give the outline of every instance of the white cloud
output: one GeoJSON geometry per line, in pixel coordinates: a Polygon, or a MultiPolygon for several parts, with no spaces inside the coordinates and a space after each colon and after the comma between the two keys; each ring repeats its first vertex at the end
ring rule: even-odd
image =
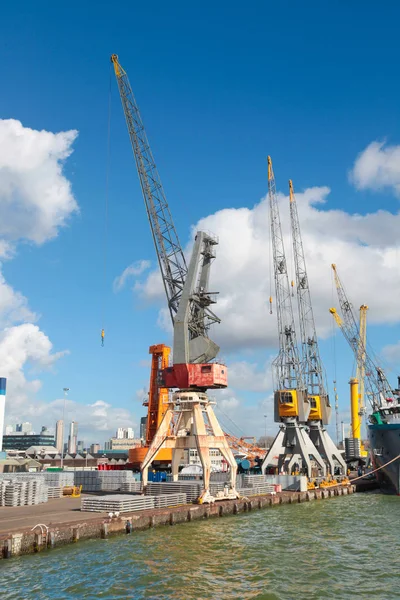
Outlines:
{"type": "Polygon", "coordinates": [[[122,290],[129,279],[133,277],[141,275],[142,273],[150,267],[150,261],[146,260],[140,260],[130,265],[123,271],[121,275],[117,276],[114,280],[113,284],[113,288],[114,292],[118,292],[122,290]]]}
{"type": "MultiPolygon", "coordinates": [[[[325,337],[330,335],[332,328],[332,318],[328,311],[329,307],[338,303],[332,284],[331,263],[336,263],[340,277],[356,310],[364,302],[370,307],[368,318],[370,323],[395,323],[400,321],[400,239],[398,233],[400,229],[400,215],[381,210],[367,215],[351,214],[341,210],[329,210],[325,203],[330,192],[328,187],[314,187],[296,195],[318,332],[325,337]]],[[[220,292],[215,311],[222,320],[221,324],[214,326],[211,335],[221,347],[221,352],[243,349],[253,350],[257,347],[277,347],[277,329],[274,284],[272,280],[273,315],[269,315],[270,277],[270,239],[267,198],[252,208],[224,209],[201,220],[194,230],[208,230],[219,236],[216,259],[212,266],[210,287],[220,292]]],[[[279,200],[286,252],[289,264],[292,254],[290,243],[288,197],[280,194],[279,200]]],[[[143,285],[140,292],[153,298],[158,273],[154,270],[143,285]]],[[[165,309],[162,309],[159,324],[166,326],[165,309]]],[[[291,279],[295,270],[290,266],[291,279]]]]}
{"type": "MultiPolygon", "coordinates": [[[[56,236],[60,227],[65,225],[70,215],[79,209],[71,190],[71,184],[63,173],[64,161],[72,152],[71,146],[77,135],[76,131],[54,133],[26,128],[17,120],[0,120],[0,259],[10,259],[14,256],[18,242],[28,241],[39,245],[56,236]]],[[[8,378],[6,410],[7,418],[14,420],[23,420],[31,416],[37,417],[43,405],[35,399],[41,388],[41,381],[35,376],[42,371],[50,369],[66,352],[53,352],[52,343],[35,323],[39,317],[29,308],[27,298],[10,286],[0,271],[0,355],[1,375],[8,378]],[[31,369],[33,378],[28,379],[26,374],[27,366],[31,369]]]]}
{"type": "Polygon", "coordinates": [[[265,427],[268,435],[276,435],[279,426],[274,422],[273,395],[269,392],[259,401],[255,402],[230,388],[229,389],[214,391],[217,402],[215,409],[215,413],[223,430],[228,433],[237,437],[254,435],[258,438],[265,434],[265,427]]]}
{"type": "Polygon", "coordinates": [[[20,121],[12,119],[0,121],[0,238],[11,243],[24,239],[40,244],[56,236],[60,227],[64,226],[71,214],[79,209],[72,192],[70,183],[63,173],[64,162],[72,152],[72,144],[78,135],[76,130],[56,133],[34,130],[23,126],[20,121]]]}
{"type": "Polygon", "coordinates": [[[241,390],[259,392],[265,392],[272,388],[272,378],[271,365],[270,361],[260,366],[255,363],[251,363],[245,360],[241,361],[229,363],[228,375],[229,379],[229,386],[236,389],[241,390]]]}
{"type": "Polygon", "coordinates": [[[400,145],[387,145],[383,142],[374,141],[367,146],[358,156],[349,177],[358,189],[368,189],[377,190],[388,187],[392,187],[394,191],[398,196],[400,193],[400,145]]]}
{"type": "MultiPolygon", "coordinates": [[[[65,409],[65,422],[64,441],[68,439],[68,424],[73,420],[78,423],[78,439],[83,439],[86,444],[97,442],[102,443],[115,434],[118,427],[136,427],[131,414],[125,409],[114,407],[105,401],[99,400],[90,404],[84,404],[67,398],[65,409]]],[[[54,431],[55,422],[62,418],[64,399],[58,399],[51,402],[45,402],[36,398],[25,398],[20,406],[20,410],[14,406],[9,406],[8,400],[9,394],[8,392],[6,404],[7,410],[6,417],[8,424],[27,420],[32,423],[34,431],[40,431],[41,425],[47,425],[49,429],[54,431]]]]}
{"type": "Polygon", "coordinates": [[[7,420],[14,422],[25,418],[25,411],[33,415],[37,415],[37,405],[32,399],[42,386],[39,379],[28,380],[23,369],[29,365],[36,373],[51,368],[65,352],[53,353],[51,341],[37,326],[29,323],[25,323],[14,327],[6,328],[0,335],[0,354],[1,376],[8,378],[6,410],[7,420]]]}
{"type": "Polygon", "coordinates": [[[395,344],[388,345],[383,348],[381,353],[384,359],[388,361],[391,364],[398,364],[400,361],[400,341],[399,341],[395,344]]]}

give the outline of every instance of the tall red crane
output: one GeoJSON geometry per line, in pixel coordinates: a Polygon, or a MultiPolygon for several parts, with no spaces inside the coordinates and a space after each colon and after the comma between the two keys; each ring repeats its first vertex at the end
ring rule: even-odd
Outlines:
{"type": "Polygon", "coordinates": [[[173,395],[141,466],[143,485],[147,485],[147,469],[160,450],[172,449],[172,473],[175,480],[178,476],[178,468],[184,456],[184,451],[193,448],[197,449],[203,468],[203,489],[200,500],[204,502],[216,500],[210,493],[210,475],[211,471],[210,448],[218,448],[231,469],[229,497],[237,497],[235,486],[237,465],[207,396],[207,389],[225,388],[227,384],[227,367],[214,361],[220,348],[209,336],[210,325],[221,321],[210,308],[216,302],[215,295],[209,289],[210,268],[215,256],[215,250],[218,240],[207,233],[200,231],[196,234],[190,261],[187,265],[173,221],[136,101],[126,72],[119,63],[118,56],[113,53],[111,60],[113,64],[148,217],[173,326],[173,365],[162,370],[163,384],[168,389],[179,389],[173,395]]]}

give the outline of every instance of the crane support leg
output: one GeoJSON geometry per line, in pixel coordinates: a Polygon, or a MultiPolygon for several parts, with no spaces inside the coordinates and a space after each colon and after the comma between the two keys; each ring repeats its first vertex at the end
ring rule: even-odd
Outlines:
{"type": "Polygon", "coordinates": [[[142,485],[142,489],[146,488],[148,481],[148,468],[156,456],[159,451],[164,445],[170,429],[171,422],[173,415],[173,410],[169,407],[166,412],[154,438],[141,465],[142,485]]]}
{"type": "Polygon", "coordinates": [[[347,471],[347,466],[340,452],[330,437],[327,431],[321,426],[320,422],[311,422],[309,436],[312,441],[325,461],[332,476],[335,475],[336,468],[340,468],[340,474],[345,475],[347,471]]]}
{"type": "Polygon", "coordinates": [[[205,409],[214,437],[217,437],[221,439],[221,444],[219,448],[220,451],[227,463],[230,469],[230,488],[235,491],[236,483],[237,468],[237,463],[235,459],[223,432],[213,410],[212,406],[208,404],[205,409]]]}
{"type": "Polygon", "coordinates": [[[319,475],[326,476],[326,466],[320,454],[308,435],[304,427],[299,425],[298,421],[288,421],[282,427],[269,451],[264,459],[262,466],[262,472],[265,473],[268,466],[276,466],[278,455],[278,467],[279,471],[283,471],[287,474],[291,474],[294,467],[297,462],[299,470],[304,472],[310,478],[314,476],[313,469],[313,461],[319,475]]]}
{"type": "Polygon", "coordinates": [[[203,468],[203,489],[198,499],[199,503],[207,503],[225,499],[236,499],[238,494],[235,488],[237,465],[226,439],[210,405],[206,393],[193,391],[176,392],[155,437],[141,466],[143,490],[147,485],[148,479],[148,467],[161,449],[172,449],[172,472],[174,481],[178,480],[178,470],[184,459],[184,453],[196,448],[203,468]],[[227,461],[230,467],[231,486],[223,492],[218,492],[214,497],[210,492],[210,478],[211,470],[210,449],[218,449],[227,461]],[[211,434],[207,429],[207,425],[211,430],[211,434]]]}

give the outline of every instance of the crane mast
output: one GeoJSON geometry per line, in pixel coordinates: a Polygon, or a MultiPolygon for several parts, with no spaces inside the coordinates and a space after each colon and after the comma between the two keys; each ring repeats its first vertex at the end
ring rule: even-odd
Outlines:
{"type": "Polygon", "coordinates": [[[275,380],[274,405],[274,421],[281,423],[280,429],[262,463],[262,472],[266,473],[270,468],[278,468],[279,472],[290,474],[301,471],[311,477],[315,474],[326,476],[326,464],[309,436],[305,426],[310,412],[310,404],[303,378],[302,367],[298,352],[287,265],[274,175],[271,157],[268,155],[268,189],[275,285],[279,344],[279,352],[273,364],[275,380]]]}
{"type": "Polygon", "coordinates": [[[279,343],[279,353],[274,362],[276,377],[277,390],[292,389],[304,390],[304,386],[296,339],[295,327],[285,252],[275,181],[271,157],[268,155],[268,191],[271,220],[271,237],[272,243],[277,312],[279,343]]]}
{"type": "Polygon", "coordinates": [[[294,255],[297,295],[302,353],[302,368],[308,395],[310,399],[311,408],[309,420],[322,420],[324,424],[329,424],[331,409],[325,383],[325,376],[320,355],[309,285],[297,206],[292,180],[289,180],[289,198],[292,238],[294,255]]]}
{"type": "Polygon", "coordinates": [[[365,365],[367,341],[366,335],[367,331],[367,317],[368,305],[361,305],[359,311],[360,311],[359,322],[359,346],[357,356],[357,365],[356,378],[359,383],[359,412],[362,417],[365,413],[365,365]]]}

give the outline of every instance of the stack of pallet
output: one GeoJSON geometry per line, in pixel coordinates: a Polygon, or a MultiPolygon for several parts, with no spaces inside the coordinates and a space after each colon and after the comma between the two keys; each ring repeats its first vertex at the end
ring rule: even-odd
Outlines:
{"type": "MultiPolygon", "coordinates": [[[[149,482],[146,489],[146,494],[153,495],[179,493],[183,493],[187,495],[187,502],[195,502],[199,497],[203,489],[203,485],[202,481],[193,481],[181,481],[153,482],[149,482]]],[[[216,482],[210,481],[210,493],[215,497],[219,492],[223,492],[226,485],[224,482],[216,482]]]]}
{"type": "Polygon", "coordinates": [[[45,480],[46,485],[50,487],[68,487],[74,485],[74,471],[45,471],[43,475],[45,480]]]}
{"type": "Polygon", "coordinates": [[[121,485],[130,482],[134,482],[132,471],[75,471],[74,473],[75,477],[74,482],[76,486],[82,485],[82,491],[85,492],[108,491],[118,491],[121,489],[121,485]]]}
{"type": "Polygon", "coordinates": [[[186,493],[178,493],[174,494],[168,494],[156,496],[154,498],[155,504],[155,508],[163,508],[177,506],[182,505],[187,503],[187,498],[186,493]]]}
{"type": "Polygon", "coordinates": [[[153,497],[116,494],[115,495],[95,497],[96,496],[82,497],[81,510],[85,512],[113,512],[131,512],[141,510],[150,509],[155,507],[155,502],[153,497]]]}
{"type": "Polygon", "coordinates": [[[57,486],[48,486],[48,497],[49,499],[62,498],[63,496],[63,487],[57,486]]]}
{"type": "Polygon", "coordinates": [[[15,477],[9,480],[3,479],[0,484],[0,506],[16,506],[33,505],[46,502],[48,501],[48,489],[44,482],[44,480],[40,478],[27,478],[24,480],[17,480],[15,477]]]}
{"type": "Polygon", "coordinates": [[[149,482],[146,489],[146,495],[161,495],[181,493],[186,494],[187,500],[189,502],[195,501],[200,496],[202,489],[202,482],[186,481],[179,481],[175,482],[149,482]]]}
{"type": "Polygon", "coordinates": [[[126,493],[140,493],[141,491],[141,482],[139,481],[130,481],[128,482],[122,483],[120,488],[121,492],[126,493]]]}
{"type": "Polygon", "coordinates": [[[92,496],[82,498],[81,506],[81,510],[85,512],[102,512],[113,513],[117,512],[122,513],[138,511],[155,508],[161,508],[177,506],[187,503],[186,494],[182,493],[154,496],[139,496],[118,494],[107,496],[98,497],[92,496]]]}
{"type": "Polygon", "coordinates": [[[267,476],[259,474],[255,474],[251,475],[246,475],[238,476],[237,483],[237,490],[241,496],[251,496],[275,493],[275,485],[268,481],[267,476]]]}

